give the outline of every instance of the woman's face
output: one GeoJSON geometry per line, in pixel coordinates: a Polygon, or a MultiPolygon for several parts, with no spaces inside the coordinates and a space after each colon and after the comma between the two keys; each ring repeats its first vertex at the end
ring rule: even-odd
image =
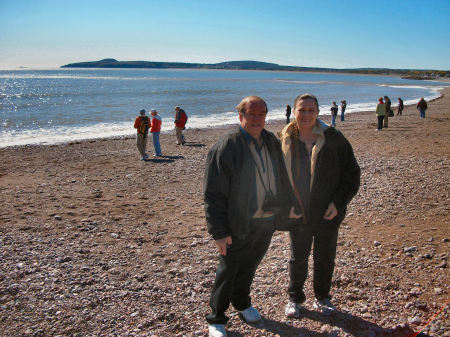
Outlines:
{"type": "Polygon", "coordinates": [[[308,98],[303,100],[298,101],[297,105],[295,107],[294,113],[298,126],[300,130],[312,130],[316,123],[318,117],[319,111],[315,101],[312,99],[308,98]]]}

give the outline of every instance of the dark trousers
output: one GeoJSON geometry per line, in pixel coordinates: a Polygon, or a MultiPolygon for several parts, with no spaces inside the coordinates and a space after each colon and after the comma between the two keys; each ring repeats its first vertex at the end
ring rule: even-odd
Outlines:
{"type": "Polygon", "coordinates": [[[385,116],[377,116],[378,120],[378,125],[377,129],[380,130],[382,130],[383,126],[383,121],[385,116]]]}
{"type": "Polygon", "coordinates": [[[289,271],[290,279],[288,291],[290,300],[297,303],[303,303],[306,298],[303,288],[308,274],[308,261],[313,243],[313,257],[314,265],[313,286],[316,299],[331,298],[329,294],[334,270],[338,232],[338,228],[331,228],[326,231],[314,232],[313,225],[308,225],[302,230],[290,231],[291,251],[291,258],[289,262],[289,271]]]}
{"type": "Polygon", "coordinates": [[[251,225],[249,236],[245,240],[234,239],[231,246],[227,247],[227,256],[219,256],[219,264],[217,268],[215,281],[210,299],[211,312],[206,318],[207,322],[211,324],[225,324],[229,318],[225,316],[225,312],[231,303],[236,310],[241,311],[246,309],[251,306],[250,290],[252,282],[258,266],[263,258],[269,247],[274,230],[274,224],[265,224],[251,225]]]}

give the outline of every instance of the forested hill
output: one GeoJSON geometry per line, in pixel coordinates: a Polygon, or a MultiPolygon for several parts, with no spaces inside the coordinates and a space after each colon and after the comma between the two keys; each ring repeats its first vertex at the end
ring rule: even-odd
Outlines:
{"type": "Polygon", "coordinates": [[[428,70],[399,69],[379,68],[346,68],[342,69],[332,68],[308,67],[286,66],[271,63],[255,61],[231,61],[212,64],[202,63],[161,62],[143,61],[118,61],[115,59],[110,58],[97,61],[87,62],[72,63],[62,66],[62,68],[160,68],[197,69],[217,69],[240,70],[256,70],[279,71],[292,71],[315,72],[336,72],[366,74],[393,75],[398,75],[409,78],[426,79],[435,79],[441,77],[450,77],[450,71],[428,70]]]}

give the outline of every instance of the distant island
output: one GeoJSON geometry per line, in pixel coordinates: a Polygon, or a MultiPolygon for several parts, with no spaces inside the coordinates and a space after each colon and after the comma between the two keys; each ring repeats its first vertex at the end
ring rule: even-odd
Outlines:
{"type": "Polygon", "coordinates": [[[317,72],[332,72],[362,74],[385,75],[397,75],[403,78],[424,80],[444,78],[450,78],[450,71],[434,70],[400,69],[378,68],[343,68],[345,69],[312,67],[286,66],[271,63],[256,61],[231,61],[212,64],[202,63],[159,62],[145,61],[118,61],[112,58],[108,58],[97,61],[73,63],[61,66],[61,68],[154,68],[165,69],[169,68],[182,69],[214,69],[237,70],[254,70],[277,71],[317,72]]]}

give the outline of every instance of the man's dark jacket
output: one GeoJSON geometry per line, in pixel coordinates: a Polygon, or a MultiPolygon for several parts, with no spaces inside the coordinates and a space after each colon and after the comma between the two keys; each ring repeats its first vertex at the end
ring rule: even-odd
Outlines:
{"type": "MultiPolygon", "coordinates": [[[[229,236],[236,238],[243,239],[248,235],[252,215],[250,211],[251,205],[255,203],[256,195],[256,185],[255,163],[246,140],[239,129],[230,132],[222,137],[211,149],[208,154],[204,182],[204,190],[205,212],[208,230],[214,240],[216,240],[229,236]]],[[[274,229],[277,229],[277,224],[282,223],[281,218],[287,218],[295,197],[291,189],[284,164],[279,140],[270,132],[263,130],[261,135],[270,154],[275,174],[277,200],[282,209],[280,215],[276,217],[274,229]]]]}

